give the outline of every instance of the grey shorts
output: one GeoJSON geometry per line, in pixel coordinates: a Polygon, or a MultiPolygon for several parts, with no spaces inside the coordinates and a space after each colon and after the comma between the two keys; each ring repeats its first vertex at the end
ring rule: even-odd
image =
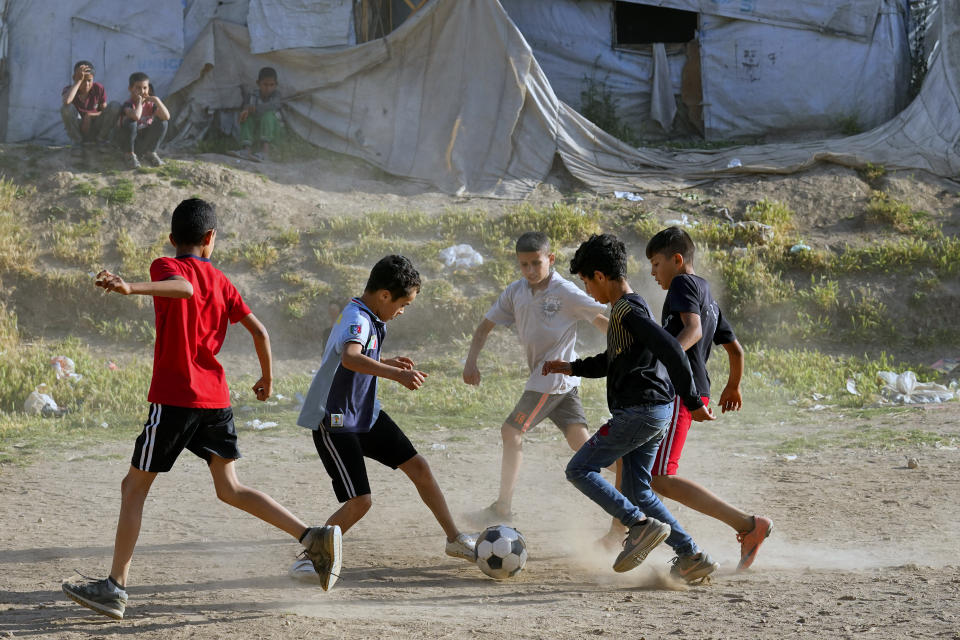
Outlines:
{"type": "Polygon", "coordinates": [[[576,387],[565,394],[549,394],[532,391],[524,391],[520,399],[504,423],[524,432],[537,425],[547,417],[564,432],[568,426],[574,424],[588,424],[578,392],[576,387]]]}

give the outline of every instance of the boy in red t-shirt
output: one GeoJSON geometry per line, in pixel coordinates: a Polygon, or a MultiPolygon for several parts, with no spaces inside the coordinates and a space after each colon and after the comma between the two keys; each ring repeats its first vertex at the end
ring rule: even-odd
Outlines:
{"type": "Polygon", "coordinates": [[[156,320],[156,339],[153,376],[148,396],[150,404],[148,420],[136,442],[130,468],[121,485],[122,498],[111,571],[106,579],[63,585],[63,590],[72,600],[110,617],[122,620],[127,598],[125,585],[140,526],[144,502],[157,473],[169,471],[184,448],[206,460],[218,498],[296,537],[305,547],[304,553],[312,562],[326,591],[335,582],[340,569],[341,532],[338,526],[309,527],[269,496],[239,483],[233,461],[240,457],[224,370],[215,357],[222,345],[228,323],[239,322],[251,333],[261,368],[261,378],[252,386],[258,400],[265,401],[272,393],[272,356],[267,331],[250,311],[231,282],[209,262],[216,239],[216,218],[213,206],[199,198],[182,201],[173,213],[170,240],[178,252],[175,258],[160,257],[150,266],[151,282],[128,283],[105,270],[98,274],[96,286],[125,295],[153,295],[156,320]]]}
{"type": "Polygon", "coordinates": [[[112,131],[119,112],[119,105],[115,102],[108,105],[106,93],[103,85],[94,81],[95,69],[90,61],[82,60],[75,63],[71,84],[63,88],[61,94],[62,101],[61,114],[65,129],[74,144],[104,142],[112,131]]]}

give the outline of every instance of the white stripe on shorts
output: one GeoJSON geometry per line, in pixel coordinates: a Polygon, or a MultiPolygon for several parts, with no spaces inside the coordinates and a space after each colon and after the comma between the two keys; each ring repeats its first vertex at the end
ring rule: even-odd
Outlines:
{"type": "Polygon", "coordinates": [[[346,468],[333,444],[328,432],[321,427],[320,430],[322,434],[321,438],[327,450],[334,462],[341,476],[342,481],[346,490],[348,498],[358,497],[350,478],[346,470],[346,468]]]}
{"type": "Polygon", "coordinates": [[[143,471],[148,471],[151,461],[156,438],[156,430],[160,420],[162,405],[151,402],[150,412],[147,424],[144,429],[145,439],[141,454],[139,469],[143,471]]]}
{"type": "Polygon", "coordinates": [[[676,434],[680,403],[680,399],[676,396],[673,402],[673,415],[670,423],[666,431],[664,438],[661,442],[660,448],[658,455],[660,459],[660,463],[658,467],[655,471],[654,475],[662,475],[666,474],[673,442],[676,434]]]}

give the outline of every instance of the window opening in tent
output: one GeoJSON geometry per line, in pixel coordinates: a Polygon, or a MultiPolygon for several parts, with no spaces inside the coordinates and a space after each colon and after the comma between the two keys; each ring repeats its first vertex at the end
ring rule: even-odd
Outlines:
{"type": "Polygon", "coordinates": [[[617,1],[614,4],[614,46],[631,48],[637,45],[648,45],[654,43],[685,43],[694,39],[698,23],[698,14],[694,12],[641,4],[633,2],[617,1]]]}

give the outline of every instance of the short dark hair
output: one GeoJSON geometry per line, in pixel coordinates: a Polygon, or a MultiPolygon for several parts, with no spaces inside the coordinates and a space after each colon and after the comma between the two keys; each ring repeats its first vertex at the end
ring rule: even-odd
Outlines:
{"type": "Polygon", "coordinates": [[[277,71],[272,67],[262,67],[259,71],[257,81],[258,83],[264,79],[271,78],[276,81],[278,80],[277,71]]]}
{"type": "Polygon", "coordinates": [[[95,76],[95,68],[91,61],[85,60],[80,60],[74,65],[73,70],[75,73],[80,67],[85,66],[89,67],[90,73],[95,76]]]}
{"type": "Polygon", "coordinates": [[[401,255],[388,255],[377,262],[372,269],[365,287],[365,292],[374,292],[380,290],[386,290],[390,292],[393,301],[402,297],[411,295],[414,291],[419,292],[421,287],[420,275],[409,259],[401,255]]]}
{"type": "Polygon", "coordinates": [[[595,271],[599,271],[612,280],[626,277],[627,265],[626,245],[613,234],[595,234],[580,245],[571,260],[570,270],[573,275],[581,275],[589,279],[593,279],[595,271]]]}
{"type": "Polygon", "coordinates": [[[684,229],[676,226],[672,226],[660,231],[651,238],[646,247],[646,258],[651,259],[654,255],[661,254],[669,256],[680,254],[686,262],[692,262],[695,254],[695,245],[692,239],[684,229]]]}
{"type": "Polygon", "coordinates": [[[209,231],[218,227],[214,205],[204,200],[197,198],[185,199],[177,206],[172,215],[171,234],[174,243],[179,246],[195,246],[201,243],[205,234],[209,231]]]}
{"type": "Polygon", "coordinates": [[[550,242],[549,238],[545,233],[537,231],[529,231],[520,235],[516,243],[516,253],[527,252],[541,252],[550,250],[550,242]]]}
{"type": "Polygon", "coordinates": [[[145,80],[149,80],[149,76],[144,72],[133,72],[129,77],[128,83],[128,87],[132,86],[136,83],[141,82],[145,80]]]}

